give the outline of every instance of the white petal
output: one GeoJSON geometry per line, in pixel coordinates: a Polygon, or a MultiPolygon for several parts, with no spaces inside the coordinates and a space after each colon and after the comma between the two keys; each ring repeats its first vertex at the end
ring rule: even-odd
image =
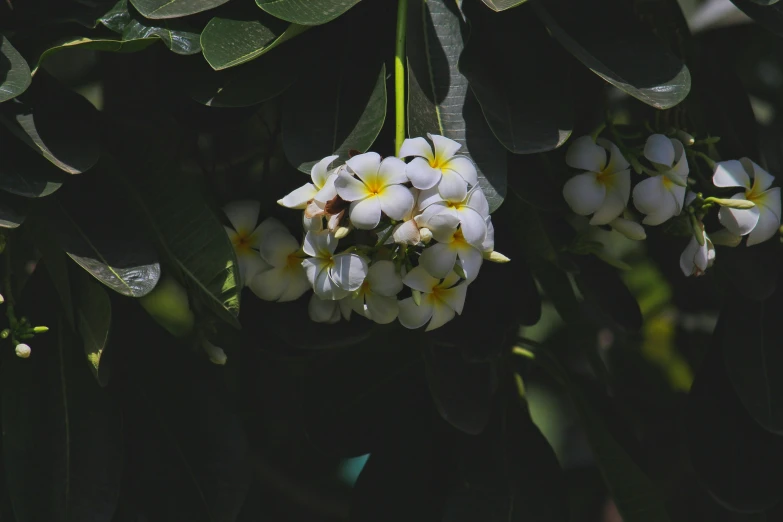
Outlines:
{"type": "Polygon", "coordinates": [[[304,252],[308,255],[315,257],[329,257],[336,249],[338,241],[333,235],[327,231],[322,231],[320,232],[307,232],[302,247],[304,252]]]}
{"type": "Polygon", "coordinates": [[[609,173],[614,173],[631,168],[630,164],[625,158],[619,148],[615,144],[604,138],[597,138],[596,143],[601,146],[609,152],[609,162],[603,170],[609,173]]]}
{"type": "Polygon", "coordinates": [[[445,200],[441,196],[436,186],[429,189],[421,190],[418,200],[419,209],[423,211],[427,209],[430,206],[436,203],[445,203],[445,200]]]}
{"type": "Polygon", "coordinates": [[[698,241],[697,243],[698,247],[694,255],[693,264],[698,268],[700,272],[704,272],[708,268],[709,262],[709,249],[705,234],[704,241],[704,245],[698,245],[698,241]]]}
{"type": "Polygon", "coordinates": [[[377,198],[380,204],[381,210],[390,218],[396,220],[401,220],[410,212],[414,204],[413,196],[407,188],[401,185],[390,185],[385,187],[378,193],[377,198]]]}
{"type": "Polygon", "coordinates": [[[321,189],[329,176],[329,167],[332,162],[340,156],[337,155],[332,155],[324,158],[313,166],[311,170],[311,178],[314,185],[317,189],[321,189]]]}
{"type": "Polygon", "coordinates": [[[478,182],[478,177],[477,170],[473,162],[465,156],[455,156],[440,168],[443,171],[449,170],[454,172],[464,179],[469,185],[476,185],[478,182]]]}
{"type": "Polygon", "coordinates": [[[406,174],[406,163],[395,157],[387,157],[381,162],[378,174],[380,185],[383,186],[406,183],[408,182],[408,178],[406,174]]]}
{"type": "Polygon", "coordinates": [[[467,183],[462,177],[452,170],[442,170],[442,176],[438,185],[438,190],[442,198],[448,201],[459,202],[463,201],[467,194],[467,183]]]}
{"type": "Polygon", "coordinates": [[[369,293],[366,297],[366,309],[368,318],[379,324],[388,324],[392,322],[398,317],[399,311],[399,305],[396,297],[388,297],[369,293]]]}
{"type": "Polygon", "coordinates": [[[567,203],[576,214],[581,215],[588,215],[594,213],[600,208],[604,201],[606,190],[605,186],[597,180],[596,175],[590,172],[587,172],[573,177],[566,182],[563,189],[563,195],[567,203]]]}
{"type": "Polygon", "coordinates": [[[485,218],[471,208],[463,207],[457,212],[461,225],[461,231],[463,236],[468,243],[478,248],[481,246],[486,237],[487,230],[485,218]]]}
{"type": "Polygon", "coordinates": [[[463,310],[465,301],[468,284],[466,282],[438,292],[438,297],[451,308],[456,311],[457,314],[461,314],[463,310]]]}
{"type": "Polygon", "coordinates": [[[335,182],[337,178],[338,174],[331,174],[325,181],[321,188],[313,197],[314,200],[324,204],[332,199],[337,195],[337,191],[335,186],[335,182]]]}
{"type": "Polygon", "coordinates": [[[231,202],[224,206],[223,210],[232,226],[238,233],[248,235],[252,233],[256,227],[260,210],[260,205],[259,201],[243,200],[231,202]]]}
{"type": "Polygon", "coordinates": [[[264,261],[277,268],[285,267],[288,261],[288,256],[300,249],[297,241],[290,233],[286,232],[277,231],[268,235],[260,246],[260,254],[264,261]]]}
{"type": "Polygon", "coordinates": [[[397,225],[394,230],[392,236],[394,242],[400,244],[414,245],[419,243],[421,239],[418,227],[413,219],[411,219],[401,224],[397,225]]]}
{"type": "Polygon", "coordinates": [[[364,182],[369,183],[377,178],[379,167],[380,169],[381,159],[380,155],[374,152],[367,152],[367,153],[356,155],[349,159],[346,163],[351,170],[364,182]]]}
{"type": "Polygon", "coordinates": [[[402,144],[399,153],[399,157],[419,156],[431,161],[434,157],[432,149],[429,143],[422,137],[417,137],[415,138],[405,139],[402,144]]]}
{"type": "Polygon", "coordinates": [[[429,138],[433,141],[435,161],[440,164],[453,157],[461,147],[459,143],[451,139],[438,135],[428,134],[429,138]]]}
{"type": "Polygon", "coordinates": [[[646,239],[646,233],[644,227],[637,222],[620,217],[619,217],[609,222],[610,227],[630,239],[635,240],[642,240],[646,239]]]}
{"type": "Polygon", "coordinates": [[[378,226],[381,216],[381,205],[378,196],[372,196],[362,200],[352,202],[349,209],[349,217],[354,226],[359,229],[370,230],[378,226]]]}
{"type": "Polygon", "coordinates": [[[647,140],[644,149],[644,156],[650,161],[668,167],[672,167],[675,160],[675,150],[671,139],[662,134],[652,134],[647,140]]]}
{"type": "Polygon", "coordinates": [[[565,160],[567,165],[573,168],[593,172],[599,172],[603,170],[606,164],[606,150],[594,142],[591,136],[583,136],[574,140],[569,147],[567,151],[565,160]]]}
{"type": "Polygon", "coordinates": [[[266,237],[274,232],[284,231],[285,232],[289,232],[288,228],[275,218],[270,217],[263,220],[255,229],[253,233],[253,237],[257,238],[259,243],[264,241],[266,237]]]}
{"type": "Polygon", "coordinates": [[[405,275],[403,279],[403,283],[412,289],[427,293],[431,293],[433,289],[439,284],[439,280],[433,277],[421,266],[417,266],[405,275]]]}
{"type": "Polygon", "coordinates": [[[316,277],[313,286],[315,294],[324,299],[330,299],[335,300],[340,299],[348,295],[348,291],[341,288],[334,282],[330,276],[331,269],[327,269],[319,272],[316,277]]]}
{"type": "Polygon", "coordinates": [[[740,161],[736,160],[728,160],[717,163],[713,177],[713,182],[716,187],[737,187],[750,188],[751,184],[748,174],[740,161]]]}
{"type": "Polygon", "coordinates": [[[626,207],[630,194],[630,171],[626,170],[609,175],[605,175],[607,179],[606,184],[606,194],[603,203],[590,220],[590,225],[603,225],[608,223],[621,214],[626,207]]]}
{"type": "Polygon", "coordinates": [[[425,330],[426,331],[431,331],[440,327],[452,320],[455,315],[455,311],[451,308],[442,302],[434,300],[433,305],[433,312],[432,319],[425,330]]]}
{"type": "Polygon", "coordinates": [[[280,302],[294,301],[303,295],[311,286],[307,278],[304,268],[301,265],[294,267],[287,266],[282,276],[287,280],[287,288],[277,300],[280,302]]]}
{"type": "Polygon", "coordinates": [[[453,269],[457,259],[457,250],[448,244],[442,243],[437,243],[423,250],[419,258],[420,267],[423,267],[433,277],[439,279],[445,278],[453,269]]]}
{"type": "Polygon", "coordinates": [[[357,201],[368,197],[370,194],[365,184],[351,175],[347,172],[344,171],[339,174],[334,182],[334,185],[337,193],[344,201],[357,201]]]}
{"type": "Polygon", "coordinates": [[[685,183],[689,172],[689,168],[683,144],[677,139],[671,139],[675,152],[674,164],[668,176],[679,178],[680,183],[685,183]]]}
{"type": "Polygon", "coordinates": [[[395,296],[403,289],[403,283],[401,277],[392,261],[382,260],[374,263],[369,269],[367,276],[367,280],[371,292],[379,295],[388,297],[395,296]]]}
{"type": "Polygon", "coordinates": [[[775,236],[777,233],[781,223],[780,212],[780,188],[774,188],[769,191],[771,197],[777,198],[777,215],[773,210],[772,205],[756,207],[760,209],[760,216],[756,226],[748,237],[747,246],[751,246],[765,241],[775,236]]]}
{"type": "Polygon", "coordinates": [[[406,165],[406,176],[415,188],[422,189],[428,189],[435,186],[440,180],[442,175],[440,169],[432,168],[426,159],[417,157],[406,165]]]}
{"type": "Polygon", "coordinates": [[[740,236],[749,234],[757,225],[760,219],[761,208],[757,206],[749,209],[736,209],[725,207],[721,207],[719,214],[719,220],[721,224],[734,234],[740,236]]]}
{"type": "Polygon", "coordinates": [[[745,167],[748,172],[753,172],[754,181],[753,186],[754,192],[760,193],[767,190],[772,184],[775,178],[765,170],[748,158],[742,158],[740,161],[745,167]]]}
{"type": "Polygon", "coordinates": [[[311,286],[314,286],[319,275],[323,272],[325,272],[328,266],[328,261],[320,258],[307,258],[302,261],[301,265],[305,271],[308,281],[311,286]]]}
{"type": "Polygon", "coordinates": [[[664,177],[661,175],[648,178],[637,184],[633,191],[633,200],[634,204],[639,211],[647,215],[643,221],[644,224],[657,225],[662,223],[678,213],[678,208],[675,197],[664,185],[664,177]]]}
{"type": "Polygon", "coordinates": [[[304,209],[309,201],[313,199],[317,192],[316,188],[313,184],[309,183],[296,189],[278,201],[278,204],[285,207],[293,209],[304,209]]]}
{"type": "Polygon", "coordinates": [[[251,251],[246,253],[238,254],[237,259],[240,271],[240,277],[244,285],[247,286],[258,273],[268,270],[272,267],[263,260],[258,253],[254,251],[251,251]]]}
{"type": "Polygon", "coordinates": [[[433,313],[433,304],[431,299],[422,296],[421,305],[416,305],[412,298],[407,298],[399,302],[399,322],[406,328],[411,329],[415,329],[420,327],[427,323],[431,318],[433,313]]]}
{"type": "Polygon", "coordinates": [[[485,195],[479,185],[475,185],[468,194],[467,199],[467,206],[475,210],[485,218],[489,216],[489,205],[485,195]]]}
{"type": "Polygon", "coordinates": [[[483,259],[481,253],[478,249],[471,246],[467,246],[459,249],[458,254],[459,260],[466,277],[466,281],[469,283],[475,280],[478,275],[483,259]]]}
{"type": "Polygon", "coordinates": [[[308,304],[308,312],[309,316],[314,322],[325,323],[334,323],[333,318],[337,305],[334,301],[322,299],[313,293],[308,304]]]}
{"type": "Polygon", "coordinates": [[[447,207],[444,203],[432,204],[421,214],[414,219],[419,227],[429,229],[436,240],[442,242],[451,242],[458,226],[460,222],[459,213],[453,208],[447,207]]]}
{"type": "Polygon", "coordinates": [[[352,304],[354,299],[349,296],[337,301],[337,305],[340,315],[347,321],[351,320],[350,319],[352,308],[352,304]]]}
{"type": "Polygon", "coordinates": [[[783,215],[781,212],[781,189],[777,187],[768,190],[756,199],[758,205],[766,207],[770,210],[780,219],[783,215]]]}
{"type": "Polygon", "coordinates": [[[494,227],[492,223],[491,219],[488,215],[485,219],[487,229],[487,233],[485,239],[482,243],[481,250],[485,252],[490,252],[494,250],[495,243],[494,238],[495,236],[494,231],[494,227]]]}
{"type": "Polygon", "coordinates": [[[680,260],[680,267],[683,273],[686,277],[694,274],[696,267],[694,261],[696,255],[700,247],[698,242],[695,237],[691,237],[690,241],[681,255],[680,260]]]}
{"type": "MultiPolygon", "coordinates": [[[[253,293],[262,300],[271,301],[277,301],[288,288],[288,282],[284,276],[285,268],[275,268],[256,275],[248,285],[253,293]]],[[[306,277],[304,282],[308,283],[306,277]]],[[[309,288],[309,284],[305,288],[309,288]]]]}
{"type": "Polygon", "coordinates": [[[675,185],[669,187],[669,191],[675,203],[676,207],[676,211],[674,215],[678,215],[682,212],[684,201],[686,194],[686,188],[683,186],[675,185]]]}
{"type": "Polygon", "coordinates": [[[336,285],[345,290],[350,291],[358,290],[362,285],[368,273],[368,263],[364,258],[354,253],[344,253],[333,256],[333,265],[330,269],[330,277],[336,285]]]}
{"type": "Polygon", "coordinates": [[[454,272],[450,272],[443,281],[439,283],[438,288],[441,289],[449,289],[459,282],[462,279],[454,272]]]}

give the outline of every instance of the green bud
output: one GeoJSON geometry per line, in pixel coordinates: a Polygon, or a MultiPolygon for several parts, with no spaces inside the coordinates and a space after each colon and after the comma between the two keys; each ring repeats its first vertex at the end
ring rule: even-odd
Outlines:
{"type": "Polygon", "coordinates": [[[684,145],[688,146],[692,146],[695,142],[694,137],[682,130],[678,130],[674,133],[676,138],[680,140],[684,145]]]}
{"type": "Polygon", "coordinates": [[[751,201],[743,199],[729,199],[708,197],[704,200],[707,202],[713,202],[721,206],[730,208],[741,209],[749,209],[755,207],[755,203],[751,201]]]}
{"type": "Polygon", "coordinates": [[[34,334],[30,333],[23,333],[25,334],[20,334],[19,333],[18,338],[23,340],[32,339],[34,336],[34,334]]]}
{"type": "Polygon", "coordinates": [[[10,330],[7,328],[0,332],[0,338],[4,339],[8,338],[10,334],[10,330]]]}
{"type": "Polygon", "coordinates": [[[418,306],[422,305],[421,304],[421,292],[417,290],[413,289],[412,290],[412,296],[414,303],[418,306]]]}
{"type": "Polygon", "coordinates": [[[33,328],[33,332],[36,333],[44,333],[49,331],[49,328],[45,326],[38,326],[33,328]]]}

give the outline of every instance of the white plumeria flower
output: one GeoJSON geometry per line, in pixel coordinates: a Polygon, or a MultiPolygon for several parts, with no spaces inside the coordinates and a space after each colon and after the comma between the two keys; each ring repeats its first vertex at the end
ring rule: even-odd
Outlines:
{"type": "Polygon", "coordinates": [[[260,209],[260,203],[256,201],[243,200],[229,203],[222,208],[233,228],[224,227],[234,248],[239,266],[240,275],[243,285],[247,286],[256,274],[269,268],[268,264],[261,258],[258,251],[261,239],[260,229],[262,225],[257,225],[260,209]]]}
{"type": "Polygon", "coordinates": [[[434,214],[450,214],[458,219],[465,240],[479,248],[485,239],[487,231],[486,219],[489,215],[489,207],[487,199],[480,187],[476,185],[460,200],[444,198],[437,190],[431,189],[422,191],[419,201],[420,206],[425,209],[422,220],[432,221],[434,214]]]}
{"type": "Polygon", "coordinates": [[[346,297],[338,300],[324,299],[313,293],[308,304],[308,313],[310,318],[315,322],[331,324],[339,322],[341,316],[346,320],[350,320],[350,316],[352,310],[350,297],[346,297]]]}
{"type": "Polygon", "coordinates": [[[442,281],[433,277],[422,267],[416,267],[409,272],[403,280],[404,284],[416,291],[422,292],[419,306],[411,296],[399,302],[399,321],[405,327],[411,329],[418,328],[429,322],[426,331],[430,331],[442,326],[454,318],[455,314],[460,314],[463,310],[467,287],[467,283],[457,284],[461,278],[452,272],[442,281]]]}
{"type": "Polygon", "coordinates": [[[636,208],[646,216],[641,223],[649,225],[658,225],[681,213],[683,207],[689,169],[683,145],[679,140],[669,138],[661,134],[653,134],[647,140],[644,150],[644,155],[655,167],[659,174],[650,177],[637,184],[633,191],[633,201],[636,208]]]}
{"type": "Polygon", "coordinates": [[[421,194],[421,190],[414,188],[409,189],[413,198],[414,203],[410,210],[402,219],[403,222],[396,225],[393,231],[392,236],[386,243],[394,243],[412,245],[416,245],[422,242],[420,228],[414,219],[421,213],[421,208],[419,204],[419,199],[421,194]]]}
{"type": "Polygon", "coordinates": [[[211,362],[218,365],[225,365],[227,361],[227,356],[222,348],[216,346],[211,343],[206,339],[202,339],[202,347],[211,362]]]}
{"type": "Polygon", "coordinates": [[[382,260],[376,262],[370,267],[366,278],[351,303],[354,311],[379,324],[387,324],[393,322],[398,316],[399,308],[396,296],[403,288],[403,282],[392,261],[382,260]]]}
{"type": "Polygon", "coordinates": [[[477,276],[483,260],[482,251],[467,241],[462,234],[462,229],[458,228],[452,232],[433,230],[433,236],[438,242],[424,249],[419,259],[420,266],[424,268],[430,275],[439,279],[445,278],[453,270],[458,260],[468,282],[472,282],[477,276]]]}
{"type": "Polygon", "coordinates": [[[305,237],[302,251],[313,257],[302,260],[302,265],[306,272],[308,280],[316,295],[324,299],[338,300],[344,297],[360,288],[368,272],[368,264],[366,260],[357,254],[347,252],[335,254],[338,241],[333,235],[327,231],[321,232],[308,232],[305,237]]]}
{"type": "Polygon", "coordinates": [[[747,245],[751,246],[766,241],[775,235],[781,223],[781,200],[780,187],[770,188],[775,178],[747,157],[739,160],[731,160],[718,163],[713,177],[713,183],[718,187],[738,187],[745,190],[735,195],[730,199],[743,199],[753,202],[755,206],[748,209],[741,209],[722,207],[719,212],[719,221],[732,233],[739,236],[748,235],[747,245]]]}
{"type": "Polygon", "coordinates": [[[699,223],[699,230],[697,231],[701,236],[701,242],[695,237],[691,237],[690,241],[681,255],[680,260],[680,266],[685,276],[701,276],[713,264],[715,257],[715,250],[712,242],[705,232],[703,223],[699,223]]]}
{"type": "Polygon", "coordinates": [[[443,136],[428,134],[433,143],[433,147],[422,137],[413,138],[404,140],[399,152],[399,157],[407,157],[414,156],[413,160],[407,164],[406,173],[414,187],[422,190],[437,187],[443,199],[460,201],[464,199],[467,192],[467,185],[476,185],[478,181],[477,169],[473,163],[468,157],[456,154],[461,147],[459,143],[443,136]]]}
{"type": "Polygon", "coordinates": [[[336,178],[339,167],[330,171],[329,167],[333,161],[340,156],[333,155],[325,158],[314,165],[311,170],[311,177],[312,183],[308,183],[296,189],[277,202],[282,206],[293,209],[305,209],[309,203],[313,201],[324,204],[336,196],[336,192],[334,182],[336,178]]]}
{"type": "Polygon", "coordinates": [[[377,153],[369,152],[352,157],[346,162],[347,166],[358,178],[345,171],[339,173],[335,182],[337,194],[345,201],[350,201],[349,216],[351,221],[356,228],[370,230],[378,226],[382,213],[395,220],[402,220],[415,204],[410,190],[400,184],[408,182],[405,172],[405,163],[398,158],[390,157],[383,159],[377,153]]]}
{"type": "Polygon", "coordinates": [[[592,136],[581,136],[570,145],[566,154],[566,162],[570,167],[586,171],[571,178],[564,186],[563,193],[565,200],[576,214],[586,216],[592,214],[590,225],[605,225],[620,215],[626,207],[630,194],[630,165],[617,146],[607,140],[600,138],[594,142],[592,136]]]}
{"type": "Polygon", "coordinates": [[[261,238],[260,257],[271,267],[267,270],[261,271],[254,276],[249,285],[254,294],[263,300],[283,302],[296,300],[311,287],[302,264],[304,256],[297,240],[293,237],[285,226],[274,218],[268,218],[259,226],[261,238]]]}

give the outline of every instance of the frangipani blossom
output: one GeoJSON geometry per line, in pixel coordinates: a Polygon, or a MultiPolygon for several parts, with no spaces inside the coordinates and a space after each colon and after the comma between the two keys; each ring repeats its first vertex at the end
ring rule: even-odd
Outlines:
{"type": "Polygon", "coordinates": [[[736,235],[748,235],[747,245],[751,246],[766,241],[775,235],[781,223],[781,200],[780,187],[770,188],[775,178],[747,157],[739,160],[731,160],[718,163],[713,177],[713,183],[718,187],[738,187],[745,190],[734,195],[731,199],[743,199],[753,202],[755,206],[748,209],[741,209],[722,207],[719,213],[719,220],[729,231],[736,235]]]}
{"type": "Polygon", "coordinates": [[[255,275],[249,285],[254,294],[263,300],[283,302],[297,299],[310,288],[306,273],[302,265],[304,255],[297,240],[292,236],[284,225],[273,218],[267,218],[262,224],[262,239],[260,249],[260,256],[271,268],[255,275]]]}
{"type": "Polygon", "coordinates": [[[308,304],[308,313],[310,318],[315,322],[333,324],[339,321],[341,316],[346,320],[350,320],[351,310],[352,312],[351,301],[351,297],[348,296],[338,300],[324,299],[313,293],[308,304]]]}
{"type": "Polygon", "coordinates": [[[336,192],[344,201],[350,201],[349,216],[351,221],[356,228],[370,230],[378,226],[382,213],[395,220],[400,220],[410,211],[414,203],[413,197],[409,189],[401,185],[408,181],[405,172],[405,163],[398,158],[390,157],[383,159],[377,153],[369,152],[352,157],[346,162],[347,166],[358,178],[345,171],[341,172],[335,181],[336,192]]]}
{"type": "Polygon", "coordinates": [[[477,276],[483,260],[482,251],[468,242],[463,236],[461,227],[450,233],[438,231],[433,231],[433,236],[437,243],[430,246],[423,251],[419,259],[420,266],[424,268],[430,275],[439,279],[445,278],[453,269],[458,260],[468,282],[472,282],[477,276]]]}
{"type": "Polygon", "coordinates": [[[311,201],[316,201],[322,205],[336,196],[334,184],[339,168],[330,171],[329,167],[333,161],[340,156],[334,155],[325,158],[314,165],[311,170],[311,177],[312,183],[308,183],[296,189],[277,202],[282,206],[293,209],[305,209],[311,201]]]}
{"type": "Polygon", "coordinates": [[[259,272],[268,269],[269,265],[260,257],[258,250],[261,239],[261,225],[257,225],[260,209],[260,202],[243,200],[229,203],[222,208],[233,228],[224,227],[233,246],[237,258],[242,284],[247,286],[255,275],[259,272]]]}
{"type": "Polygon", "coordinates": [[[620,215],[626,207],[630,194],[630,165],[623,156],[617,146],[607,140],[600,138],[594,142],[592,136],[582,136],[571,144],[566,154],[566,162],[570,167],[586,171],[571,178],[564,186],[563,193],[565,200],[576,214],[585,216],[593,214],[589,224],[596,225],[604,225],[620,215]]]}
{"type": "Polygon", "coordinates": [[[681,255],[680,260],[680,267],[686,277],[691,275],[700,276],[713,264],[715,257],[715,250],[712,242],[705,232],[703,224],[699,223],[697,233],[701,234],[701,238],[691,237],[690,241],[681,255]]]}
{"type": "Polygon", "coordinates": [[[364,258],[354,253],[346,253],[334,254],[338,241],[333,235],[327,231],[321,232],[308,232],[305,237],[303,251],[312,257],[304,259],[302,263],[307,275],[308,281],[312,286],[315,294],[324,299],[338,300],[344,297],[360,288],[368,272],[368,263],[364,258]]]}
{"type": "Polygon", "coordinates": [[[489,206],[485,195],[478,185],[470,190],[462,200],[444,198],[437,190],[431,189],[422,191],[418,204],[425,210],[421,219],[417,218],[417,222],[422,226],[422,220],[433,221],[435,214],[453,215],[459,221],[463,237],[471,244],[479,249],[486,236],[487,230],[486,219],[489,215],[489,206]]]}
{"type": "Polygon", "coordinates": [[[456,155],[461,146],[458,142],[442,136],[427,134],[433,143],[433,147],[422,137],[413,138],[404,140],[399,152],[399,157],[407,157],[414,156],[413,160],[407,164],[406,173],[414,187],[422,190],[437,187],[443,199],[460,201],[464,199],[467,192],[467,185],[476,185],[478,181],[478,176],[476,168],[472,161],[466,156],[456,155]]]}
{"type": "Polygon", "coordinates": [[[405,327],[411,329],[418,328],[429,322],[426,331],[430,331],[440,327],[454,318],[455,314],[462,314],[467,288],[467,283],[457,284],[461,278],[452,272],[442,281],[429,275],[424,268],[419,266],[411,270],[403,280],[404,284],[421,293],[420,305],[417,305],[412,296],[399,302],[399,321],[405,327]]]}
{"type": "Polygon", "coordinates": [[[659,174],[650,177],[637,184],[633,191],[633,201],[636,208],[646,216],[641,223],[649,225],[658,225],[681,213],[683,207],[689,169],[683,145],[679,140],[669,138],[661,134],[653,134],[647,140],[644,150],[644,156],[651,162],[659,174]]]}
{"type": "Polygon", "coordinates": [[[393,322],[398,316],[399,308],[396,296],[403,288],[403,282],[392,261],[382,260],[376,262],[370,266],[367,276],[354,298],[350,301],[354,311],[379,324],[387,324],[393,322]]]}

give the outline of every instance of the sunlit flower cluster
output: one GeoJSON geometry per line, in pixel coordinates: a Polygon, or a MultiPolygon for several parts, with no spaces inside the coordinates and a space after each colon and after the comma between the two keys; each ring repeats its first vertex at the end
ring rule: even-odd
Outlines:
{"type": "Polygon", "coordinates": [[[565,160],[568,166],[581,171],[565,182],[562,195],[575,214],[589,217],[590,225],[607,226],[633,240],[642,240],[647,237],[643,225],[658,226],[680,215],[688,218],[692,236],[680,259],[680,266],[685,276],[702,275],[715,261],[715,244],[734,246],[740,245],[742,236],[747,236],[746,246],[752,246],[770,239],[776,234],[781,223],[781,202],[780,189],[771,187],[775,178],[748,158],[715,163],[703,154],[693,153],[705,158],[713,168],[712,186],[698,188],[707,192],[716,192],[721,189],[741,189],[729,198],[705,197],[695,187],[696,181],[689,177],[688,151],[679,139],[653,133],[638,150],[620,148],[607,139],[583,136],[574,140],[567,151],[565,160]],[[723,228],[710,233],[706,232],[703,220],[710,208],[720,207],[718,218],[723,228]],[[634,183],[631,174],[632,167],[643,179],[634,183]],[[633,209],[628,205],[632,199],[633,209]]]}
{"type": "Polygon", "coordinates": [[[236,252],[242,280],[259,298],[269,301],[294,301],[312,289],[308,309],[311,320],[327,324],[350,319],[353,312],[382,325],[398,320],[406,328],[436,329],[462,313],[468,286],[476,279],[483,261],[506,262],[510,259],[494,250],[494,232],[485,195],[478,184],[478,172],[469,157],[458,154],[460,144],[443,136],[429,135],[431,143],[422,137],[404,140],[398,157],[382,157],[373,151],[354,155],[343,164],[336,164],[337,156],[326,157],[311,168],[311,181],[277,201],[282,206],[303,211],[301,242],[280,221],[269,217],[257,225],[260,206],[252,201],[233,202],[223,209],[233,228],[226,229],[236,252]]]}

